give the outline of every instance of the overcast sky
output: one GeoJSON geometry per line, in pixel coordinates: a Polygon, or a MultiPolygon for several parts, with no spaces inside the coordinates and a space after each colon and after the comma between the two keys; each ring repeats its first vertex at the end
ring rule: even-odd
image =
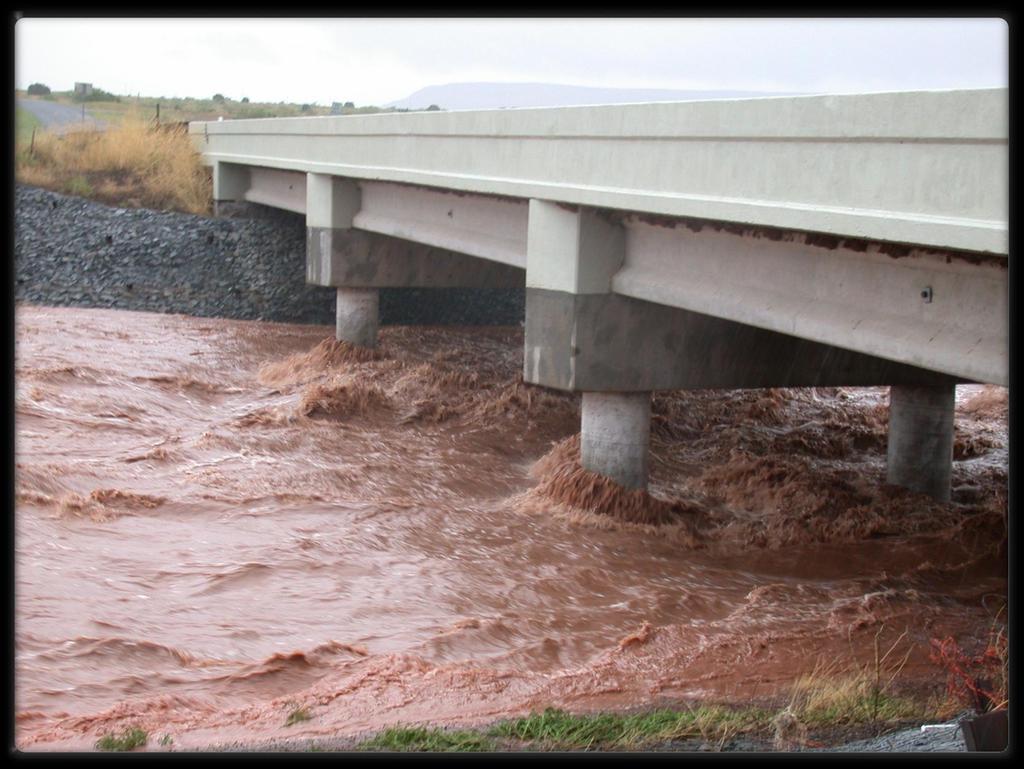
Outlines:
{"type": "Polygon", "coordinates": [[[252,101],[381,104],[402,98],[424,86],[467,81],[541,82],[610,87],[833,92],[1008,86],[1008,26],[1000,19],[758,20],[666,19],[456,20],[442,19],[71,19],[23,18],[15,26],[15,75],[17,88],[41,81],[55,90],[68,90],[79,80],[118,94],[209,97],[218,91],[232,98],[249,97],[252,101]]]}

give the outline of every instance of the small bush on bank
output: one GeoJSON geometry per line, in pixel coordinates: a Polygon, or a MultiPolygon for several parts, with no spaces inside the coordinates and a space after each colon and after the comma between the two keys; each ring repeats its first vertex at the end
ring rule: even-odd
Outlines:
{"type": "Polygon", "coordinates": [[[28,95],[47,95],[51,93],[51,89],[43,83],[33,83],[28,86],[27,91],[28,95]]]}
{"type": "Polygon", "coordinates": [[[284,724],[286,726],[291,726],[298,723],[311,720],[312,716],[307,708],[297,708],[289,713],[284,724]]]}
{"type": "Polygon", "coordinates": [[[179,131],[159,131],[152,124],[140,121],[130,121],[104,131],[82,131],[60,135],[37,131],[32,149],[21,145],[17,151],[16,173],[17,181],[51,190],[91,198],[111,205],[171,210],[196,214],[208,214],[211,208],[212,186],[209,175],[187,134],[179,131]]]}
{"type": "Polygon", "coordinates": [[[65,186],[67,193],[81,197],[90,197],[94,191],[88,181],[84,176],[79,175],[73,177],[68,180],[65,186]]]}
{"type": "Polygon", "coordinates": [[[975,654],[966,653],[954,638],[932,639],[930,659],[947,672],[946,692],[950,711],[959,707],[967,706],[978,712],[986,712],[1008,707],[1009,688],[1008,651],[1008,638],[1005,626],[994,620],[985,647],[975,654]]]}
{"type": "Polygon", "coordinates": [[[96,746],[99,750],[120,752],[133,750],[146,744],[148,737],[147,733],[143,730],[138,728],[132,728],[124,731],[122,735],[118,736],[110,734],[105,735],[97,741],[96,746]]]}

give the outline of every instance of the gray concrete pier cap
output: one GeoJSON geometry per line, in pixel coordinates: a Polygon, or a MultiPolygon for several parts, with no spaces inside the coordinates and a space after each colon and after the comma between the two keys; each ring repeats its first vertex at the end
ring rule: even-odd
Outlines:
{"type": "Polygon", "coordinates": [[[605,476],[626,488],[647,490],[651,399],[651,392],[610,393],[584,392],[582,396],[581,440],[581,462],[585,469],[605,476]]]}
{"type": "Polygon", "coordinates": [[[949,502],[950,496],[954,428],[955,384],[935,386],[890,386],[890,401],[887,458],[887,479],[889,483],[927,494],[940,502],[949,502]]]}

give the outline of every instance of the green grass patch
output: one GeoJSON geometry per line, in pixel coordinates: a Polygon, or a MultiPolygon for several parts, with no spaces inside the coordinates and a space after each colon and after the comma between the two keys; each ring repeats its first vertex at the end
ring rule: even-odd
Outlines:
{"type": "Polygon", "coordinates": [[[65,184],[65,190],[68,194],[83,197],[88,197],[92,195],[93,189],[91,185],[84,175],[76,175],[67,180],[65,184]]]}
{"type": "Polygon", "coordinates": [[[702,706],[691,710],[679,711],[664,709],[635,714],[606,713],[575,715],[553,708],[522,718],[500,723],[490,730],[491,735],[533,743],[542,748],[563,750],[616,749],[634,749],[653,742],[699,738],[710,742],[723,743],[739,733],[763,728],[769,721],[770,713],[754,708],[738,710],[712,706],[702,706]]]}
{"type": "Polygon", "coordinates": [[[16,107],[15,122],[15,138],[16,146],[27,148],[31,141],[33,130],[39,130],[43,127],[41,121],[33,114],[29,111],[21,107],[16,107]]]}
{"type": "Polygon", "coordinates": [[[476,731],[468,730],[450,731],[436,728],[406,727],[391,727],[356,745],[357,750],[400,752],[483,752],[494,751],[499,747],[495,741],[486,735],[476,731]]]}
{"type": "Polygon", "coordinates": [[[137,728],[132,728],[124,731],[121,736],[116,736],[111,734],[105,735],[96,742],[96,746],[99,750],[108,751],[131,751],[146,744],[148,736],[145,730],[137,728]]]}
{"type": "MultiPolygon", "coordinates": [[[[629,714],[608,713],[576,714],[553,708],[498,723],[486,730],[449,730],[421,727],[391,727],[356,745],[357,750],[399,752],[488,752],[521,750],[566,751],[612,750],[641,751],[666,743],[696,741],[720,749],[739,736],[764,739],[777,735],[779,710],[756,707],[733,707],[717,705],[703,705],[679,710],[665,709],[629,714]]],[[[859,691],[856,697],[845,680],[842,685],[831,687],[829,696],[810,701],[803,699],[796,708],[788,708],[805,739],[807,730],[840,726],[860,726],[927,717],[926,711],[917,702],[885,693],[859,691]]]]}

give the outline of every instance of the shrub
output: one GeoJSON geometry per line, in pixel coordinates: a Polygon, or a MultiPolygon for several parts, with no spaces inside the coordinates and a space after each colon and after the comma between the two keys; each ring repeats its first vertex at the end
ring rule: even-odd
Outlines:
{"type": "Polygon", "coordinates": [[[930,660],[947,671],[947,696],[959,703],[972,707],[979,713],[1004,708],[1008,703],[1008,640],[1004,629],[993,627],[986,645],[980,653],[973,655],[966,653],[952,637],[941,639],[932,639],[930,660]]]}
{"type": "Polygon", "coordinates": [[[83,197],[88,197],[94,192],[87,179],[80,174],[69,179],[65,186],[67,193],[73,195],[83,197]]]}
{"type": "Polygon", "coordinates": [[[290,726],[305,721],[309,721],[312,717],[307,708],[297,708],[290,713],[286,719],[284,726],[290,726]]]}
{"type": "Polygon", "coordinates": [[[31,95],[47,95],[51,93],[51,89],[43,83],[33,83],[28,86],[27,93],[31,95]]]}
{"type": "Polygon", "coordinates": [[[110,751],[131,751],[146,744],[148,737],[147,733],[143,729],[133,728],[127,730],[119,737],[109,734],[102,737],[97,741],[96,746],[99,750],[110,751]]]}
{"type": "Polygon", "coordinates": [[[73,100],[81,102],[96,102],[100,101],[119,102],[121,101],[120,97],[98,88],[94,88],[89,94],[73,94],[73,100]]]}

